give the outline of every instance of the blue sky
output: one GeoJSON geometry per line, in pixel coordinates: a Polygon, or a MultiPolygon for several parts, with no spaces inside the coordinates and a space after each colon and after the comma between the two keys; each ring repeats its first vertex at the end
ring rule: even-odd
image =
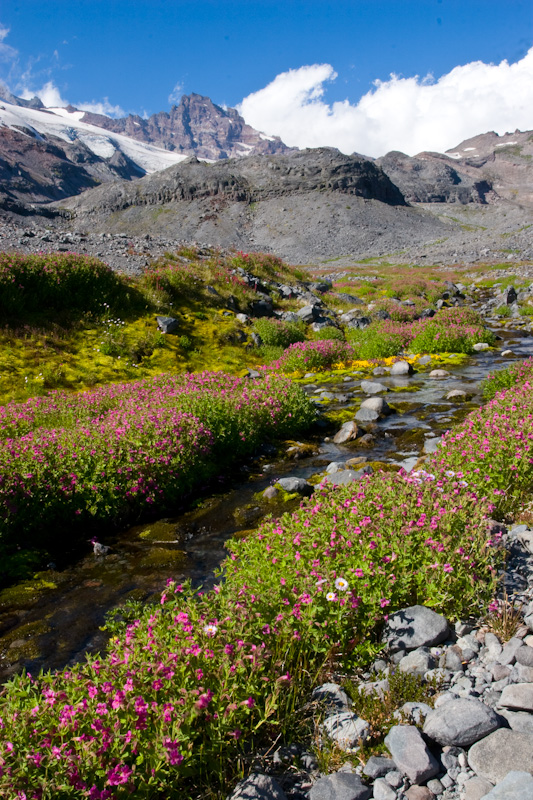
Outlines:
{"type": "MultiPolygon", "coordinates": [[[[296,99],[289,92],[285,103],[307,105],[318,100],[333,114],[333,104],[345,101],[355,108],[362,97],[375,90],[375,81],[388,82],[392,73],[404,80],[432,76],[434,83],[457,67],[480,61],[487,65],[522,62],[533,44],[532,0],[333,0],[329,3],[316,0],[262,0],[193,0],[4,0],[0,6],[0,78],[16,93],[43,92],[43,87],[57,91],[57,98],[74,104],[103,103],[108,112],[150,113],[168,109],[181,92],[206,94],[218,103],[237,107],[247,97],[265,88],[284,72],[301,78],[301,68],[329,64],[330,72],[314,76],[317,82],[296,99]]],[[[263,98],[260,94],[255,105],[256,117],[263,98]]]]}

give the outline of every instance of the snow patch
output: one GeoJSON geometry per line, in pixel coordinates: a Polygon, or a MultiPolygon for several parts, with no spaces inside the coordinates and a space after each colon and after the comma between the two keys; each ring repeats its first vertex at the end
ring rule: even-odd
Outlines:
{"type": "Polygon", "coordinates": [[[519,143],[516,141],[509,141],[507,142],[502,143],[498,143],[494,146],[497,147],[502,147],[506,146],[515,145],[519,143]]]}
{"type": "Polygon", "coordinates": [[[83,116],[85,112],[70,112],[66,109],[49,109],[45,111],[11,105],[6,102],[4,106],[0,107],[0,124],[13,129],[25,127],[35,132],[36,136],[53,136],[68,142],[79,141],[86,145],[92,152],[102,158],[111,158],[116,151],[122,152],[146,173],[151,173],[161,170],[185,160],[187,156],[170,152],[152,145],[134,140],[122,134],[111,133],[95,125],[81,122],[78,115],[83,116]]]}
{"type": "Polygon", "coordinates": [[[269,141],[275,141],[275,137],[269,136],[263,133],[259,133],[259,135],[262,140],[269,141]]]}
{"type": "Polygon", "coordinates": [[[474,151],[478,148],[472,147],[466,147],[468,148],[464,148],[464,152],[470,151],[474,151]]]}
{"type": "Polygon", "coordinates": [[[48,108],[47,110],[55,114],[66,118],[70,118],[71,120],[80,121],[86,113],[85,111],[69,111],[65,108],[48,108]]]}

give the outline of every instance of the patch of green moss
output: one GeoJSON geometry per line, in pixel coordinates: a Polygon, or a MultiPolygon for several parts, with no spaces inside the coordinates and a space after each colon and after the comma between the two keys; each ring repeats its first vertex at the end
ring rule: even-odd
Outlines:
{"type": "Polygon", "coordinates": [[[51,628],[46,622],[41,620],[24,624],[11,631],[0,640],[0,649],[8,660],[13,663],[18,661],[38,658],[41,653],[38,643],[38,637],[50,632],[51,628]]]}
{"type": "Polygon", "coordinates": [[[156,521],[136,528],[132,530],[140,539],[153,542],[161,541],[164,542],[172,542],[177,540],[177,527],[175,523],[171,523],[164,521],[156,521]]]}
{"type": "Polygon", "coordinates": [[[37,577],[33,580],[27,580],[2,590],[0,593],[0,612],[8,610],[24,609],[36,605],[42,595],[51,590],[57,588],[57,581],[50,579],[50,573],[37,573],[39,575],[48,577],[37,577]]]}
{"type": "Polygon", "coordinates": [[[153,548],[150,552],[144,555],[139,563],[142,568],[157,568],[168,567],[172,569],[183,568],[187,562],[187,555],[184,551],[175,549],[153,548]]]}

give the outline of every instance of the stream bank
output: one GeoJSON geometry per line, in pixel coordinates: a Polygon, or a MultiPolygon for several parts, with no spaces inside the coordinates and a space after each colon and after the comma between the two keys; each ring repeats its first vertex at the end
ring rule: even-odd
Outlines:
{"type": "Polygon", "coordinates": [[[450,363],[436,356],[410,376],[393,377],[386,372],[376,378],[389,390],[385,396],[394,413],[368,426],[368,435],[342,445],[332,441],[343,420],[352,418],[366,394],[361,390],[361,380],[373,376],[348,370],[312,375],[302,380],[303,389],[315,399],[325,418],[307,441],[286,444],[284,449],[265,448],[259,457],[242,466],[231,478],[229,487],[198,501],[196,507],[176,517],[167,518],[123,531],[105,543],[112,549],[106,557],[95,557],[88,542],[86,553],[69,565],[54,565],[36,576],[36,580],[6,590],[0,594],[0,674],[3,680],[25,668],[33,673],[41,669],[57,669],[82,659],[85,652],[97,652],[105,645],[106,635],[100,630],[107,612],[131,599],[143,604],[158,596],[168,576],[209,586],[213,573],[225,556],[224,542],[230,537],[247,535],[268,513],[276,516],[290,508],[282,496],[267,502],[261,494],[279,478],[290,476],[319,482],[329,464],[358,459],[361,466],[411,470],[422,454],[432,451],[443,433],[481,403],[479,384],[491,371],[533,355],[533,339],[525,332],[494,321],[492,325],[501,339],[497,347],[450,363]],[[450,374],[437,378],[430,377],[431,370],[444,368],[450,374]],[[455,399],[446,399],[451,391],[465,392],[455,399]],[[501,355],[511,349],[511,355],[501,355]]]}

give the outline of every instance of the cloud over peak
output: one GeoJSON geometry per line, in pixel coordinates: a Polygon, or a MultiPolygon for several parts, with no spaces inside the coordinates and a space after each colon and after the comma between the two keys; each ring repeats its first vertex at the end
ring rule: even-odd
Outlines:
{"type": "Polygon", "coordinates": [[[510,64],[505,60],[498,64],[488,64],[478,61],[457,67],[436,80],[432,76],[404,78],[393,74],[388,81],[374,81],[374,87],[354,105],[347,100],[328,104],[324,99],[327,82],[335,80],[338,75],[330,64],[309,65],[280,74],[264,88],[245,97],[238,108],[247,123],[266,133],[280,136],[286,144],[299,147],[333,146],[346,153],[356,152],[378,157],[391,150],[400,150],[410,155],[426,150],[443,152],[469,137],[492,130],[501,134],[518,128],[524,130],[533,129],[533,46],[520,61],[510,64]]]}

